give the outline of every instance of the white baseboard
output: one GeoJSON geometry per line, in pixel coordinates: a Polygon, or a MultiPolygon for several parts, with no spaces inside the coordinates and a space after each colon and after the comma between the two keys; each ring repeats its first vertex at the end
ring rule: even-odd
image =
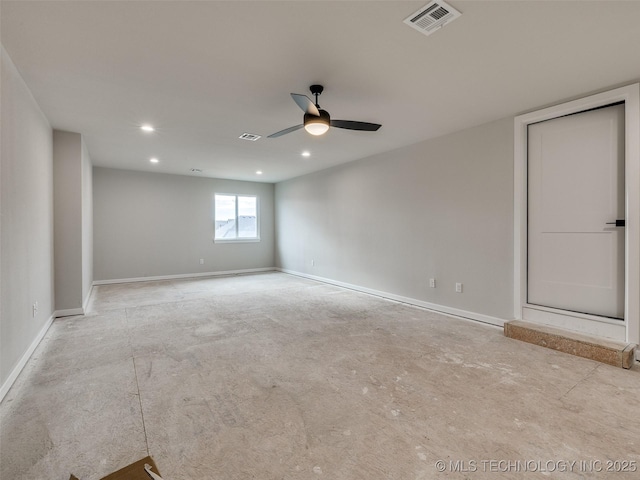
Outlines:
{"type": "Polygon", "coordinates": [[[102,285],[124,283],[128,283],[152,281],[166,280],[208,277],[249,274],[270,271],[276,271],[276,267],[267,267],[261,268],[211,272],[193,273],[172,275],[141,277],[119,279],[101,280],[97,280],[93,282],[93,286],[102,285]]]}
{"type": "Polygon", "coordinates": [[[87,308],[91,295],[93,289],[93,285],[92,285],[86,297],[84,298],[82,307],[69,309],[57,310],[54,313],[54,317],[57,318],[71,316],[84,315],[87,310],[87,308]]]}
{"type": "Polygon", "coordinates": [[[396,301],[408,304],[446,315],[491,325],[493,326],[502,327],[507,320],[474,312],[471,312],[451,307],[435,304],[412,298],[372,289],[348,283],[304,273],[281,268],[277,268],[277,270],[285,273],[310,279],[317,281],[334,285],[396,301]]]}
{"type": "Polygon", "coordinates": [[[54,313],[54,317],[57,318],[63,317],[80,315],[84,315],[84,308],[74,308],[72,309],[56,310],[54,313]]]}
{"type": "Polygon", "coordinates": [[[0,388],[0,402],[2,401],[15,382],[19,375],[26,365],[28,361],[44,337],[55,319],[55,312],[49,318],[45,324],[38,333],[36,337],[25,352],[17,364],[13,369],[7,379],[0,388]]]}

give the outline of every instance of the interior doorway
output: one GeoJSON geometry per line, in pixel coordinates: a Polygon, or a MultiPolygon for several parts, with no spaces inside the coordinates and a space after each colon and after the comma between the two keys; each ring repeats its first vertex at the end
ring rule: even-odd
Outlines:
{"type": "MultiPolygon", "coordinates": [[[[515,318],[621,341],[640,343],[640,149],[640,84],[634,84],[516,117],[514,127],[514,314],[515,318]],[[572,117],[579,123],[594,124],[605,122],[623,124],[616,145],[623,150],[622,167],[617,163],[615,176],[622,189],[622,197],[609,205],[615,204],[617,209],[606,212],[606,223],[625,219],[625,227],[611,225],[592,227],[589,241],[582,242],[584,252],[577,252],[570,247],[563,250],[574,258],[559,258],[562,243],[570,243],[570,229],[582,230],[582,225],[559,225],[567,216],[569,204],[560,202],[555,211],[550,198],[561,196],[562,189],[556,185],[555,193],[548,195],[548,187],[572,169],[575,165],[546,161],[548,166],[565,171],[563,175],[549,176],[545,192],[529,201],[529,176],[541,175],[539,162],[530,169],[529,158],[530,135],[539,146],[540,137],[537,125],[551,124],[550,132],[542,132],[542,136],[547,135],[546,143],[560,142],[560,148],[567,148],[566,138],[574,136],[568,143],[590,143],[592,139],[575,133],[572,117]],[[606,302],[602,298],[591,301],[591,307],[568,300],[571,295],[554,293],[559,283],[567,284],[562,288],[572,290],[571,284],[581,284],[593,290],[608,290],[616,292],[608,307],[602,307],[606,302]],[[611,251],[623,250],[599,265],[583,271],[578,258],[586,254],[598,244],[607,244],[611,251]],[[538,247],[551,251],[541,274],[539,264],[533,268],[533,279],[529,274],[529,257],[538,247]],[[529,216],[536,203],[550,216],[531,226],[538,231],[529,232],[529,216]],[[600,118],[600,113],[614,117],[607,120],[600,118]],[[555,280],[549,276],[557,266],[557,271],[555,280]],[[612,263],[621,267],[616,270],[610,268],[612,263]],[[620,289],[611,287],[615,284],[622,284],[620,289]],[[562,133],[551,133],[563,129],[562,133]]],[[[611,185],[612,165],[600,166],[600,173],[591,172],[591,187],[598,176],[602,181],[605,169],[611,185]]],[[[596,202],[588,194],[589,187],[576,194],[580,202],[596,202]]],[[[583,292],[576,295],[584,300],[586,296],[583,292]]]]}

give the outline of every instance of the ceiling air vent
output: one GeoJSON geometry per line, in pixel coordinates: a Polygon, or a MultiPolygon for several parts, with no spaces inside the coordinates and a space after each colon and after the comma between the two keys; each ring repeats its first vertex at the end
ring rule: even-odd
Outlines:
{"type": "Polygon", "coordinates": [[[251,141],[255,141],[262,137],[259,135],[248,133],[244,133],[238,138],[251,141]]]}
{"type": "Polygon", "coordinates": [[[430,35],[445,25],[461,16],[460,12],[444,2],[439,0],[434,0],[404,20],[406,24],[426,35],[430,35]]]}

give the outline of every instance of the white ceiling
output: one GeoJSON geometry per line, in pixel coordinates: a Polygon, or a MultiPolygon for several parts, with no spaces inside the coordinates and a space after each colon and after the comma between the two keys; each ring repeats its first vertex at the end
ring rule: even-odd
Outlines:
{"type": "Polygon", "coordinates": [[[429,37],[406,26],[402,21],[428,1],[127,1],[1,1],[1,41],[54,128],[83,133],[95,166],[192,175],[191,168],[203,169],[199,176],[275,182],[389,150],[591,92],[640,80],[640,1],[449,1],[463,16],[429,37]],[[313,82],[326,86],[319,103],[335,118],[380,123],[384,126],[376,133],[332,129],[323,137],[313,137],[302,130],[272,140],[265,136],[301,122],[302,113],[288,93],[306,93],[313,82]],[[237,139],[244,131],[264,136],[255,142],[237,139]],[[147,135],[138,128],[143,123],[153,124],[158,131],[147,135]],[[156,166],[148,162],[153,155],[161,160],[156,166]],[[300,157],[302,150],[310,150],[311,158],[300,157]]]}

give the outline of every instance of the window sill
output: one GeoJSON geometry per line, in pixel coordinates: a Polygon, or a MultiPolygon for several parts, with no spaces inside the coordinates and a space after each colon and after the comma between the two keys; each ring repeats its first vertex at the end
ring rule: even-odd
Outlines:
{"type": "Polygon", "coordinates": [[[214,243],[258,243],[260,242],[260,238],[240,238],[226,239],[222,238],[224,239],[214,239],[214,243]]]}

